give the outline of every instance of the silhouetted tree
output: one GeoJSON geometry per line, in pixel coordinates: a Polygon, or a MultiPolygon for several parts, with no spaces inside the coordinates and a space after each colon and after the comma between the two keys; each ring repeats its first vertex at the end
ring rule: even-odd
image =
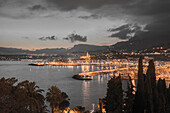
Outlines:
{"type": "Polygon", "coordinates": [[[154,105],[153,107],[153,96],[152,92],[151,81],[149,76],[146,76],[145,85],[145,95],[144,93],[145,97],[145,109],[146,113],[153,113],[154,112],[153,109],[154,105]]]}
{"type": "Polygon", "coordinates": [[[123,100],[123,96],[122,83],[120,75],[119,77],[115,77],[115,76],[109,80],[107,87],[108,87],[107,90],[106,101],[105,105],[106,111],[108,113],[122,113],[123,100]]]}
{"type": "Polygon", "coordinates": [[[144,97],[144,91],[145,93],[144,88],[144,82],[143,67],[142,56],[140,56],[138,66],[138,77],[137,90],[135,96],[135,98],[133,108],[133,113],[144,113],[144,106],[145,102],[144,97]]]}
{"type": "Polygon", "coordinates": [[[65,109],[69,107],[70,103],[68,102],[70,101],[64,100],[60,103],[59,108],[61,112],[62,113],[63,113],[65,109]]]}
{"type": "Polygon", "coordinates": [[[65,92],[61,92],[61,90],[60,90],[55,86],[51,86],[53,87],[49,88],[47,93],[46,94],[46,98],[48,102],[49,102],[52,109],[52,113],[54,113],[54,108],[57,112],[61,109],[59,108],[62,108],[62,110],[67,107],[69,106],[68,97],[68,96],[65,92]],[[63,105],[63,103],[67,103],[67,105],[63,105]]]}
{"type": "Polygon", "coordinates": [[[5,78],[1,78],[0,81],[0,113],[9,113],[13,112],[20,113],[24,112],[27,113],[28,111],[27,106],[27,102],[25,101],[26,97],[26,93],[25,90],[19,88],[13,85],[18,81],[18,80],[14,78],[10,78],[6,79],[5,78]]]}
{"type": "Polygon", "coordinates": [[[76,113],[84,113],[85,111],[85,107],[79,106],[77,106],[73,108],[72,111],[76,113]]]}
{"type": "Polygon", "coordinates": [[[29,104],[29,109],[30,113],[35,113],[33,112],[40,113],[42,108],[43,108],[44,104],[44,99],[45,101],[44,95],[43,97],[42,92],[44,92],[44,90],[39,88],[39,86],[37,86],[35,82],[24,81],[20,83],[19,84],[20,88],[22,86],[23,89],[25,89],[27,95],[27,99],[29,100],[27,100],[29,104]]]}
{"type": "Polygon", "coordinates": [[[159,98],[158,99],[158,104],[159,102],[158,106],[157,106],[159,111],[157,112],[160,113],[168,113],[166,111],[167,99],[168,101],[167,95],[167,91],[166,86],[165,79],[163,80],[159,79],[157,84],[158,94],[159,98]]]}
{"type": "Polygon", "coordinates": [[[132,84],[132,80],[130,76],[129,77],[129,82],[127,82],[127,91],[125,92],[126,94],[126,96],[124,100],[125,100],[124,103],[125,101],[124,108],[124,113],[132,113],[133,109],[133,107],[135,96],[134,91],[135,93],[134,89],[134,85],[132,84]]]}
{"type": "Polygon", "coordinates": [[[147,82],[148,87],[149,85],[148,89],[149,87],[148,91],[149,90],[148,94],[150,95],[149,98],[150,96],[150,101],[153,101],[151,102],[150,103],[151,111],[152,109],[154,110],[150,112],[153,113],[157,113],[158,111],[158,94],[156,86],[156,82],[155,67],[154,62],[155,61],[151,60],[150,59],[148,69],[146,75],[148,76],[146,76],[148,81],[147,82]]]}
{"type": "Polygon", "coordinates": [[[40,89],[36,89],[39,87],[37,86],[36,86],[34,82],[24,81],[17,84],[16,85],[17,79],[13,78],[7,78],[9,79],[1,78],[0,81],[0,113],[44,113],[44,112],[46,108],[44,105],[44,96],[40,94],[42,90],[40,89]],[[29,87],[26,87],[27,86],[29,87]]]}
{"type": "Polygon", "coordinates": [[[167,92],[166,103],[166,112],[169,113],[170,113],[170,85],[169,83],[169,88],[167,88],[167,92]]]}

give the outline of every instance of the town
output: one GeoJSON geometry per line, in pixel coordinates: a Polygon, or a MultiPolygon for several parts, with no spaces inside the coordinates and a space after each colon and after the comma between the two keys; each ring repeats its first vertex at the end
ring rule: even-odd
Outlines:
{"type": "MultiPolygon", "coordinates": [[[[42,62],[37,62],[29,64],[29,65],[38,66],[43,66],[47,65],[52,66],[79,66],[84,65],[86,66],[86,70],[85,68],[82,73],[78,73],[77,76],[81,76],[80,80],[81,79],[84,77],[84,79],[86,79],[85,77],[95,76],[100,75],[111,73],[112,75],[110,76],[118,75],[116,76],[122,75],[123,80],[124,79],[128,79],[129,77],[127,76],[131,76],[132,79],[137,79],[138,62],[138,58],[119,59],[115,59],[97,60],[91,59],[91,57],[89,53],[87,51],[86,56],[80,56],[80,59],[73,60],[69,59],[68,61],[56,61],[46,62],[48,61],[42,62]],[[90,66],[91,65],[95,65],[93,66],[101,67],[101,70],[99,71],[95,71],[89,72],[88,66],[90,66]]],[[[170,61],[155,61],[156,74],[157,80],[160,78],[170,81],[170,61]]],[[[146,71],[149,64],[148,65],[149,60],[154,59],[151,57],[144,57],[143,65],[144,67],[144,74],[146,74],[146,71]]]]}

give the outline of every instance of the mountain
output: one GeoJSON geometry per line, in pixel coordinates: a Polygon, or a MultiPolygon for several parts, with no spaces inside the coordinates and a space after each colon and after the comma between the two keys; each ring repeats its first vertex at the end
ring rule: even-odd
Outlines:
{"type": "Polygon", "coordinates": [[[20,54],[27,54],[31,51],[27,50],[26,50],[15,48],[10,48],[0,47],[0,54],[2,55],[6,55],[11,54],[9,55],[20,54]]]}
{"type": "Polygon", "coordinates": [[[104,50],[108,48],[108,46],[101,46],[91,45],[83,44],[80,44],[76,45],[70,49],[60,48],[51,48],[41,49],[34,51],[20,49],[14,48],[10,48],[0,47],[0,54],[3,55],[18,55],[22,54],[20,55],[27,54],[56,54],[60,55],[68,53],[72,53],[75,52],[73,53],[85,52],[87,51],[92,52],[96,51],[96,52],[104,50]]]}
{"type": "Polygon", "coordinates": [[[144,49],[146,49],[158,46],[163,46],[170,45],[170,39],[169,37],[161,36],[157,35],[156,37],[149,36],[147,33],[147,35],[137,36],[128,40],[129,41],[119,42],[113,45],[109,46],[101,46],[93,45],[83,44],[73,45],[75,46],[70,49],[60,48],[51,48],[41,49],[34,51],[20,49],[14,48],[10,48],[0,47],[0,55],[7,55],[30,54],[55,54],[62,55],[68,53],[83,53],[88,51],[89,52],[98,54],[102,52],[104,52],[108,50],[115,51],[128,51],[126,52],[136,51],[144,49]]]}
{"type": "Polygon", "coordinates": [[[144,38],[131,38],[129,41],[119,42],[113,45],[111,45],[111,48],[115,49],[113,50],[117,50],[121,51],[119,50],[130,51],[139,50],[143,49],[147,49],[152,47],[159,46],[169,45],[170,43],[170,38],[168,37],[164,37],[160,38],[154,37],[146,38],[142,37],[144,38]]]}
{"type": "Polygon", "coordinates": [[[69,49],[61,48],[55,48],[47,49],[49,48],[45,49],[41,49],[34,51],[26,50],[15,48],[10,48],[0,47],[0,55],[19,55],[34,54],[59,54],[57,55],[65,54],[68,50],[69,49]]]}
{"type": "Polygon", "coordinates": [[[89,52],[100,51],[104,50],[108,48],[108,46],[101,46],[93,45],[83,44],[79,44],[77,45],[73,45],[75,46],[67,51],[70,53],[80,52],[84,52],[88,51],[89,52]]]}
{"type": "Polygon", "coordinates": [[[35,51],[31,51],[31,53],[36,54],[44,54],[42,53],[49,54],[58,54],[59,55],[67,53],[68,49],[62,48],[50,48],[52,49],[46,48],[48,49],[40,49],[35,51]]]}

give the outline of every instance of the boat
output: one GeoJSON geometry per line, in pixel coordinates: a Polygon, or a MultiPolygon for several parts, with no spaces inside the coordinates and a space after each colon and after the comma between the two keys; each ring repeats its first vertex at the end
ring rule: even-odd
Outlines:
{"type": "Polygon", "coordinates": [[[36,66],[45,66],[47,64],[43,63],[32,63],[27,65],[36,66]]]}
{"type": "Polygon", "coordinates": [[[82,76],[78,75],[74,75],[72,78],[79,80],[92,80],[93,79],[92,76],[85,76],[87,75],[82,76]]]}

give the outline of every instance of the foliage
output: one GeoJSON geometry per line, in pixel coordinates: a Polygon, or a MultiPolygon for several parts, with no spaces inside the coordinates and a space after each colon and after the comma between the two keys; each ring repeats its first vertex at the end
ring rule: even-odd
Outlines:
{"type": "Polygon", "coordinates": [[[135,93],[134,89],[134,85],[132,84],[132,80],[130,76],[129,77],[129,82],[127,84],[127,91],[125,92],[126,94],[126,96],[124,100],[124,113],[132,113],[134,101],[135,96],[134,91],[135,93]]]}
{"type": "Polygon", "coordinates": [[[79,106],[74,107],[72,110],[74,111],[72,112],[79,113],[84,113],[85,111],[85,107],[79,106]]]}
{"type": "Polygon", "coordinates": [[[47,93],[46,94],[46,98],[48,102],[49,102],[52,109],[52,111],[53,113],[55,108],[58,113],[59,110],[63,110],[68,107],[69,107],[69,103],[70,104],[68,100],[69,100],[68,97],[68,95],[64,92],[60,92],[62,91],[55,86],[51,86],[53,87],[49,88],[47,93]]]}
{"type": "Polygon", "coordinates": [[[137,90],[135,94],[135,98],[133,108],[133,113],[144,113],[144,100],[145,102],[144,97],[144,82],[143,67],[142,56],[140,56],[138,66],[138,77],[137,90]]]}
{"type": "Polygon", "coordinates": [[[35,82],[24,81],[17,84],[17,82],[18,80],[14,78],[10,78],[6,79],[5,78],[1,78],[0,81],[0,112],[3,113],[24,113],[44,113],[46,110],[46,108],[44,104],[44,97],[42,94],[43,90],[36,86],[35,82]]]}
{"type": "Polygon", "coordinates": [[[124,98],[124,105],[122,109],[122,90],[120,77],[118,78],[114,77],[109,80],[108,85],[107,94],[106,98],[102,99],[105,104],[105,108],[107,112],[108,113],[154,113],[170,113],[170,86],[168,89],[166,86],[165,79],[161,80],[160,78],[156,84],[156,78],[154,61],[152,60],[149,61],[149,64],[148,69],[146,75],[143,74],[143,68],[142,57],[139,58],[138,70],[138,74],[137,89],[135,93],[134,92],[134,87],[131,81],[131,78],[129,78],[130,81],[128,82],[127,86],[127,91],[125,91],[126,96],[124,98]]]}
{"type": "Polygon", "coordinates": [[[122,83],[120,75],[119,77],[115,77],[115,76],[109,80],[108,85],[106,98],[105,109],[106,107],[106,112],[111,113],[120,113],[122,112],[123,100],[123,96],[122,83]]]}

